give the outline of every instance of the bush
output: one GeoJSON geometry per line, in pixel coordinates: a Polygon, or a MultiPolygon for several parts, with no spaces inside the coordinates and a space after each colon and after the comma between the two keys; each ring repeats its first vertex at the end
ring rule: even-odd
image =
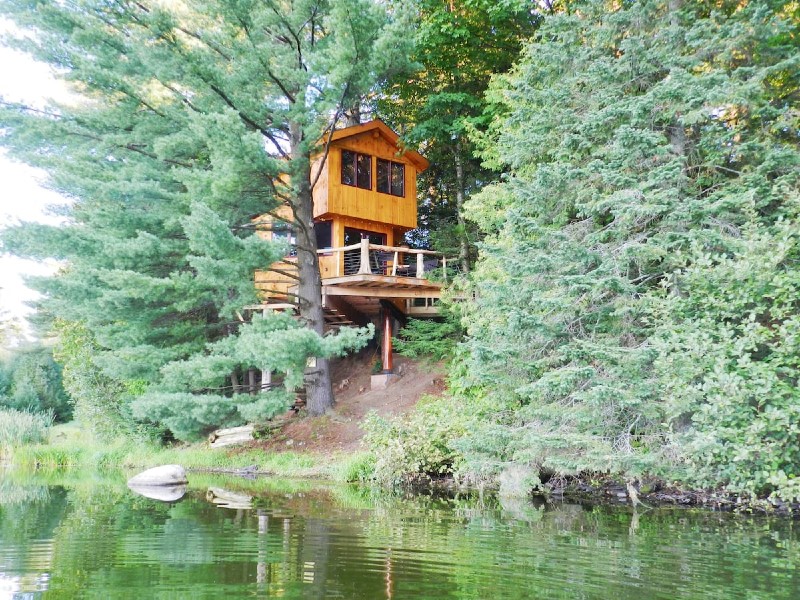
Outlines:
{"type": "Polygon", "coordinates": [[[681,477],[690,484],[705,487],[725,486],[730,490],[755,495],[774,493],[789,501],[800,497],[800,393],[798,389],[798,357],[800,353],[800,318],[797,311],[797,299],[800,295],[800,238],[795,220],[780,223],[773,229],[751,226],[726,254],[700,254],[693,263],[673,275],[673,285],[679,287],[681,294],[665,294],[654,317],[661,324],[653,343],[659,353],[655,366],[665,412],[671,424],[672,443],[681,477]]]}
{"type": "Polygon", "coordinates": [[[44,441],[47,436],[48,429],[53,423],[53,413],[33,413],[7,409],[0,409],[0,447],[6,448],[15,447],[26,444],[35,444],[44,441]]]}
{"type": "Polygon", "coordinates": [[[460,405],[451,398],[424,397],[418,404],[416,410],[403,418],[388,420],[371,413],[361,426],[366,432],[365,441],[375,456],[374,477],[383,484],[397,484],[421,476],[438,476],[452,473],[456,471],[462,459],[461,454],[455,449],[453,442],[462,436],[467,428],[468,417],[460,405]]]}

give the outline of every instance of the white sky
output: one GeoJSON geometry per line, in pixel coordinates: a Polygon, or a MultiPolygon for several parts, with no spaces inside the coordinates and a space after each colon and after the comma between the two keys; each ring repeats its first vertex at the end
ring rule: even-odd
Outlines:
{"type": "MultiPolygon", "coordinates": [[[[11,160],[0,149],[0,228],[23,221],[38,221],[56,224],[60,221],[57,217],[48,214],[48,206],[67,202],[62,197],[42,187],[41,182],[46,181],[46,174],[23,164],[11,160]]],[[[56,80],[47,66],[33,61],[24,54],[0,46],[0,97],[7,101],[22,102],[42,106],[48,98],[68,99],[68,95],[62,84],[56,80]]],[[[23,276],[49,274],[57,267],[53,261],[46,263],[24,260],[0,253],[0,316],[23,317],[32,310],[23,303],[36,299],[37,294],[24,285],[23,276]]],[[[0,35],[13,30],[8,21],[0,20],[0,35]]]]}

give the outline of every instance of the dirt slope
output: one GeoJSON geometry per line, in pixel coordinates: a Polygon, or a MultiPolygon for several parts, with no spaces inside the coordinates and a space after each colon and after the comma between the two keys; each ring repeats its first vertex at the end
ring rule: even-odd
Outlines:
{"type": "Polygon", "coordinates": [[[301,412],[298,416],[287,416],[281,429],[274,432],[270,438],[253,442],[256,446],[271,450],[308,450],[321,453],[359,450],[363,432],[359,424],[371,410],[382,416],[402,415],[412,409],[422,395],[440,395],[444,388],[444,371],[442,365],[413,361],[395,355],[394,364],[395,370],[401,377],[384,390],[370,390],[370,381],[374,359],[370,353],[353,357],[337,360],[333,366],[333,377],[336,405],[326,416],[310,417],[301,412]]]}

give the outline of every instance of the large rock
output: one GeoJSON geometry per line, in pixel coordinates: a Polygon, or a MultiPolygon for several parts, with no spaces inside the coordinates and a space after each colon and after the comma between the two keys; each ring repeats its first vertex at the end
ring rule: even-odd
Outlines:
{"type": "Polygon", "coordinates": [[[128,480],[128,487],[140,486],[175,486],[188,483],[185,470],[181,465],[164,465],[163,466],[155,467],[142,472],[128,480]]]}

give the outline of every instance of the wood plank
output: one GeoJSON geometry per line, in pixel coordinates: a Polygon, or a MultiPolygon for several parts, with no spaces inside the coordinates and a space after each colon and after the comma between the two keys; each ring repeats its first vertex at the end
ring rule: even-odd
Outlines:
{"type": "Polygon", "coordinates": [[[363,296],[367,295],[374,298],[384,298],[388,299],[405,298],[441,298],[441,292],[437,290],[423,290],[388,288],[373,288],[367,291],[362,287],[355,287],[337,286],[325,290],[328,296],[363,296]]]}

